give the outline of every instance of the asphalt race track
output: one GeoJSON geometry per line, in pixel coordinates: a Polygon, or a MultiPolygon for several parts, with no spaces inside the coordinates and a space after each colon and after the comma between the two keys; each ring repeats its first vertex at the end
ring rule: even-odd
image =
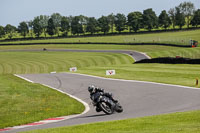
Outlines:
{"type": "Polygon", "coordinates": [[[116,120],[154,115],[193,110],[200,109],[200,90],[198,89],[188,87],[169,85],[160,84],[147,82],[133,81],[123,80],[107,79],[103,78],[84,75],[69,73],[56,73],[52,74],[33,74],[19,75],[30,80],[35,83],[39,83],[47,85],[61,90],[77,97],[81,99],[90,105],[90,109],[87,113],[75,118],[70,119],[58,122],[41,125],[24,128],[6,131],[7,133],[39,129],[51,128],[58,127],[67,126],[80,124],[91,123],[95,122],[116,120]],[[91,104],[91,100],[89,98],[89,94],[87,88],[89,84],[93,84],[106,89],[104,91],[113,92],[114,98],[119,100],[124,109],[124,112],[111,115],[105,115],[103,112],[97,113],[91,104]]]}
{"type": "MultiPolygon", "coordinates": [[[[155,115],[175,112],[179,112],[200,109],[200,90],[194,88],[179,86],[168,85],[145,82],[122,80],[108,79],[97,77],[78,74],[72,73],[54,73],[50,74],[31,74],[19,75],[36,83],[44,84],[58,89],[68,93],[84,101],[90,105],[90,109],[87,113],[77,117],[53,123],[46,124],[28,127],[3,131],[9,133],[13,133],[37,129],[41,129],[58,127],[90,123],[103,121],[107,121],[124,119],[155,115]],[[120,104],[124,107],[124,112],[111,115],[105,115],[103,112],[97,113],[91,103],[89,96],[89,92],[87,91],[87,87],[92,84],[101,87],[105,89],[105,91],[112,92],[115,99],[119,100],[120,104]]],[[[133,57],[135,61],[140,61],[140,60],[149,58],[148,56],[142,53],[137,52],[133,51],[125,51],[107,50],[109,51],[101,50],[69,50],[63,49],[53,50],[47,49],[47,51],[55,51],[78,52],[110,52],[127,54],[133,57]]],[[[41,50],[8,50],[11,51],[43,51],[41,50]]]]}

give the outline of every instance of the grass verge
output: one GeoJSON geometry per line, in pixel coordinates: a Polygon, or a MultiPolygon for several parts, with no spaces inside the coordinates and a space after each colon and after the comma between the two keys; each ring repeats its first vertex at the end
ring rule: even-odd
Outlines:
{"type": "Polygon", "coordinates": [[[78,114],[84,111],[84,107],[82,104],[66,95],[54,90],[50,89],[47,87],[38,84],[34,84],[27,82],[12,75],[8,74],[4,75],[0,75],[0,125],[0,129],[3,128],[16,125],[20,125],[50,118],[54,117],[63,116],[74,114],[78,114]]]}
{"type": "Polygon", "coordinates": [[[151,116],[147,117],[131,119],[117,121],[105,122],[90,124],[74,126],[49,129],[41,130],[37,130],[25,132],[26,133],[77,133],[81,133],[85,132],[90,133],[103,133],[101,132],[110,133],[200,133],[200,120],[199,122],[200,116],[200,111],[191,111],[193,112],[176,113],[164,115],[151,116]]]}
{"type": "Polygon", "coordinates": [[[196,78],[200,79],[200,74],[199,76],[200,70],[200,65],[179,64],[173,65],[175,64],[129,64],[125,65],[114,66],[104,67],[91,67],[82,69],[77,72],[104,77],[122,79],[134,80],[147,81],[171,84],[188,86],[195,87],[196,82],[196,78]],[[106,76],[105,73],[106,70],[112,70],[115,69],[116,71],[116,75],[112,76],[106,76]]]}

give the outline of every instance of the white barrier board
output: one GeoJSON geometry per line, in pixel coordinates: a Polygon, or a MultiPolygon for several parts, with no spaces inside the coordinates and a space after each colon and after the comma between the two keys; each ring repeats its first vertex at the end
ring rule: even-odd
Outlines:
{"type": "Polygon", "coordinates": [[[115,75],[116,74],[115,70],[106,70],[106,75],[115,75]]]}
{"type": "Polygon", "coordinates": [[[70,72],[76,72],[77,71],[77,67],[72,67],[71,69],[70,67],[70,72]]]}
{"type": "Polygon", "coordinates": [[[49,73],[54,74],[57,72],[55,71],[49,73]]]}

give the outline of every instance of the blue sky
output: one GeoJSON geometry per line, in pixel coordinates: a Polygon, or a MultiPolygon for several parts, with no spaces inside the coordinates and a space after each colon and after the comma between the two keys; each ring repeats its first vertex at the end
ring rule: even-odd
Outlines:
{"type": "MultiPolygon", "coordinates": [[[[166,10],[168,11],[171,7],[175,7],[186,0],[0,0],[0,25],[4,26],[7,24],[11,24],[17,26],[20,22],[25,21],[33,20],[34,17],[41,15],[50,15],[57,12],[64,16],[66,16],[73,15],[71,16],[82,15],[80,14],[90,17],[95,17],[97,18],[103,15],[107,15],[111,13],[117,14],[118,13],[122,13],[126,15],[131,12],[134,11],[142,11],[148,8],[153,8],[157,15],[159,15],[162,10],[166,10]]],[[[196,9],[200,7],[200,0],[188,0],[195,4],[196,9]]]]}

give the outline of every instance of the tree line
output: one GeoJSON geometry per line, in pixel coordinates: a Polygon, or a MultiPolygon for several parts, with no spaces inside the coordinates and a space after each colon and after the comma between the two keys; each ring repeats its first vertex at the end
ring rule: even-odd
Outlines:
{"type": "Polygon", "coordinates": [[[17,32],[21,34],[24,38],[29,34],[32,38],[35,34],[36,37],[40,37],[43,32],[45,38],[48,35],[52,36],[54,35],[61,36],[60,34],[62,33],[62,36],[67,36],[69,32],[74,35],[86,34],[87,33],[93,34],[101,32],[105,34],[109,33],[110,31],[113,33],[115,29],[119,33],[125,30],[129,29],[130,32],[137,32],[141,29],[145,29],[149,31],[153,29],[164,28],[165,30],[172,26],[174,30],[177,25],[181,30],[185,24],[189,29],[191,25],[196,27],[200,25],[200,9],[195,10],[194,4],[190,2],[184,2],[173,8],[168,11],[164,10],[157,16],[155,12],[154,12],[152,8],[147,9],[142,12],[137,11],[129,13],[126,17],[124,14],[119,13],[115,15],[113,13],[107,16],[102,16],[97,19],[94,17],[89,17],[81,15],[79,16],[68,16],[70,17],[63,16],[58,13],[54,13],[50,16],[45,15],[41,15],[36,17],[32,20],[27,22],[24,21],[20,23],[18,27],[8,24],[4,27],[0,25],[0,37],[4,37],[6,34],[11,39],[17,32]]]}

